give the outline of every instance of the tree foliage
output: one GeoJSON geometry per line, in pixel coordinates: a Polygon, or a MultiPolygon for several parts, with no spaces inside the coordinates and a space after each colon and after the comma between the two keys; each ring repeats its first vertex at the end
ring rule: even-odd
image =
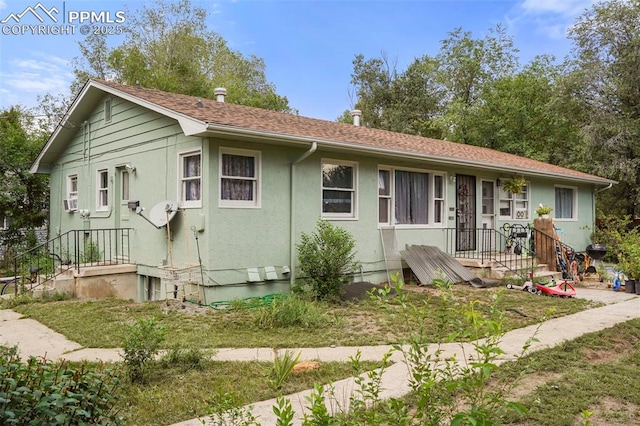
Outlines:
{"type": "Polygon", "coordinates": [[[143,86],[176,93],[212,98],[214,87],[228,88],[228,102],[253,106],[285,112],[293,112],[289,106],[287,98],[277,94],[274,85],[266,80],[264,60],[253,55],[245,56],[240,52],[232,50],[222,36],[206,28],[207,10],[203,7],[193,5],[190,0],[180,0],[174,3],[163,0],[157,0],[149,6],[145,4],[142,9],[130,15],[124,25],[126,29],[124,43],[112,49],[108,47],[104,36],[92,35],[79,43],[82,56],[73,62],[76,79],[72,86],[73,93],[77,93],[88,78],[111,78],[119,82],[132,85],[138,83],[143,86]]]}
{"type": "Polygon", "coordinates": [[[585,12],[571,29],[570,36],[574,43],[574,67],[572,71],[575,87],[575,95],[582,101],[585,112],[581,126],[586,150],[591,153],[594,172],[619,181],[618,185],[604,195],[613,208],[622,207],[624,212],[636,216],[636,206],[639,202],[640,168],[640,73],[640,25],[640,1],[611,0],[594,5],[592,9],[585,12]]]}
{"type": "Polygon", "coordinates": [[[30,167],[43,145],[47,134],[38,128],[38,124],[28,112],[15,107],[11,108],[0,112],[0,174],[0,215],[7,218],[8,228],[0,231],[0,241],[10,246],[20,243],[24,238],[25,230],[37,228],[45,224],[47,215],[48,197],[48,180],[46,176],[30,174],[30,167]]]}

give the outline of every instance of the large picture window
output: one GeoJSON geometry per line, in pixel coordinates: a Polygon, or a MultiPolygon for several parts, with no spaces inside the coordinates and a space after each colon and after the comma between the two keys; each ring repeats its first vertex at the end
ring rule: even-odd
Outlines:
{"type": "Polygon", "coordinates": [[[442,225],[444,221],[445,199],[445,183],[444,174],[424,171],[380,169],[378,177],[379,224],[411,225],[442,225]]]}
{"type": "Polygon", "coordinates": [[[194,151],[180,154],[180,201],[181,207],[190,208],[198,208],[202,206],[202,176],[201,155],[201,151],[194,151]]]}
{"type": "Polygon", "coordinates": [[[356,163],[341,162],[332,160],[323,160],[322,165],[322,217],[331,218],[356,218],[356,195],[357,167],[356,163]]]}
{"type": "Polygon", "coordinates": [[[554,210],[556,219],[576,219],[576,189],[569,187],[555,187],[555,206],[554,210]]]}
{"type": "Polygon", "coordinates": [[[220,155],[220,206],[227,207],[260,207],[260,173],[261,159],[260,152],[254,151],[221,148],[220,155]]]}
{"type": "Polygon", "coordinates": [[[108,176],[108,169],[103,169],[97,171],[97,184],[96,201],[97,199],[96,208],[97,211],[104,211],[108,210],[109,206],[109,190],[108,185],[109,181],[108,176]]]}

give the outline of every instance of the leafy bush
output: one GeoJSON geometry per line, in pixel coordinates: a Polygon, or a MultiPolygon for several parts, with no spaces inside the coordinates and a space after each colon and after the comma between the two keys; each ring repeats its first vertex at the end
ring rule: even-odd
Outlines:
{"type": "Polygon", "coordinates": [[[83,252],[80,256],[80,263],[91,263],[100,262],[102,259],[102,254],[99,249],[97,244],[90,240],[85,243],[83,252]]]}
{"type": "Polygon", "coordinates": [[[333,225],[328,221],[318,220],[315,233],[310,234],[302,233],[301,241],[297,246],[300,269],[305,276],[305,281],[310,284],[315,297],[320,300],[338,300],[342,294],[344,286],[350,279],[349,275],[354,273],[359,268],[359,264],[355,259],[355,240],[345,229],[333,225]]]}
{"type": "Polygon", "coordinates": [[[123,353],[124,362],[128,369],[129,375],[132,382],[143,382],[145,370],[145,365],[157,355],[161,344],[164,340],[166,332],[166,328],[157,322],[152,316],[148,318],[139,318],[129,329],[128,334],[124,341],[123,345],[124,355],[123,353]]]}
{"type": "Polygon", "coordinates": [[[111,424],[123,424],[122,420],[117,414],[116,406],[117,400],[116,393],[119,381],[111,371],[96,372],[89,369],[84,365],[78,368],[71,367],[66,363],[52,363],[42,358],[30,357],[26,363],[21,362],[16,347],[8,347],[0,345],[0,424],[7,425],[45,424],[52,425],[111,424]]]}
{"type": "Polygon", "coordinates": [[[619,247],[618,258],[619,266],[629,278],[638,280],[640,277],[640,230],[633,228],[625,234],[619,247]]]}
{"type": "Polygon", "coordinates": [[[609,215],[598,209],[597,214],[596,226],[591,234],[591,242],[602,244],[607,248],[607,253],[604,259],[605,261],[616,262],[618,253],[617,253],[629,232],[633,232],[633,225],[629,216],[620,217],[613,215],[609,215]]]}
{"type": "Polygon", "coordinates": [[[326,315],[315,303],[305,300],[299,296],[291,294],[285,297],[274,299],[271,304],[260,307],[256,312],[255,320],[258,327],[265,329],[281,328],[297,326],[304,328],[320,328],[326,326],[329,321],[326,315]]]}

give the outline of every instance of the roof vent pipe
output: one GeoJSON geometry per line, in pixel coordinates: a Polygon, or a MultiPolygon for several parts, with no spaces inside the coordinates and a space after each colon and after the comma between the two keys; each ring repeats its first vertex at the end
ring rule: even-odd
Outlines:
{"type": "Polygon", "coordinates": [[[216,101],[219,102],[224,103],[226,94],[227,94],[227,90],[224,88],[215,88],[214,90],[214,94],[216,97],[216,101]]]}
{"type": "Polygon", "coordinates": [[[356,126],[360,126],[360,121],[362,113],[361,110],[357,110],[357,109],[351,111],[351,115],[353,119],[353,124],[356,126]]]}

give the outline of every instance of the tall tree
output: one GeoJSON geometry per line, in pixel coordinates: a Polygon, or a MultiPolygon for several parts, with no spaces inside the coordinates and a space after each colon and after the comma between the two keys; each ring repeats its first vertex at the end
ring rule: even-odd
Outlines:
{"type": "Polygon", "coordinates": [[[354,68],[351,81],[358,99],[356,106],[363,112],[363,125],[403,133],[416,134],[428,137],[439,137],[440,133],[433,125],[433,120],[441,111],[442,87],[435,83],[436,77],[436,65],[431,57],[426,56],[413,61],[404,72],[398,73],[395,62],[391,62],[384,52],[381,57],[365,60],[364,55],[357,55],[353,62],[354,68]]]}
{"type": "Polygon", "coordinates": [[[445,88],[446,100],[445,114],[439,119],[439,125],[449,140],[466,143],[480,143],[472,138],[473,127],[470,118],[470,112],[484,102],[482,98],[485,87],[498,79],[506,77],[516,72],[518,68],[517,50],[514,46],[512,39],[501,25],[490,29],[483,39],[475,39],[470,32],[463,31],[459,28],[450,33],[448,38],[442,41],[440,50],[435,59],[438,66],[438,81],[445,88]]]}
{"type": "Polygon", "coordinates": [[[554,64],[554,58],[546,56],[539,56],[526,65],[521,71],[484,84],[478,97],[483,100],[467,110],[467,121],[469,128],[467,132],[467,141],[473,144],[487,147],[564,166],[576,166],[580,160],[579,151],[575,148],[580,144],[579,130],[573,117],[572,98],[563,95],[563,82],[564,66],[554,64]]]}
{"type": "Polygon", "coordinates": [[[29,172],[30,167],[43,145],[47,134],[40,129],[38,124],[30,113],[17,107],[13,107],[0,112],[0,173],[0,215],[8,219],[8,228],[0,231],[0,241],[4,244],[15,245],[24,240],[24,230],[38,228],[44,224],[47,216],[48,194],[48,178],[43,175],[34,175],[29,172]]]}
{"type": "Polygon", "coordinates": [[[596,4],[579,18],[570,31],[570,37],[574,43],[573,57],[575,61],[575,67],[571,75],[574,80],[575,95],[584,102],[585,115],[582,127],[586,149],[591,155],[593,172],[618,180],[620,184],[603,194],[610,197],[611,206],[623,206],[625,213],[637,216],[637,205],[640,199],[640,73],[640,2],[636,0],[612,0],[596,4]]]}
{"type": "Polygon", "coordinates": [[[129,15],[125,24],[125,40],[121,45],[112,49],[107,47],[104,37],[92,36],[80,43],[81,57],[74,61],[76,80],[73,87],[77,91],[88,77],[111,78],[122,83],[141,85],[171,92],[211,98],[215,87],[226,87],[228,91],[227,100],[231,102],[286,112],[294,112],[289,106],[287,98],[277,94],[274,85],[266,80],[264,60],[252,55],[246,56],[229,48],[228,44],[219,34],[208,30],[206,24],[207,12],[205,8],[192,5],[191,0],[179,0],[175,2],[157,0],[150,6],[145,5],[137,13],[129,15]]]}
{"type": "Polygon", "coordinates": [[[364,55],[358,55],[353,62],[354,68],[351,82],[358,98],[357,107],[363,111],[363,123],[368,126],[401,132],[448,139],[468,143],[477,143],[472,136],[473,129],[470,120],[472,110],[485,102],[482,98],[485,86],[496,80],[512,74],[517,70],[518,62],[512,40],[501,25],[489,30],[483,39],[474,39],[471,33],[457,29],[450,33],[448,38],[442,41],[439,53],[434,57],[426,55],[413,61],[405,71],[399,72],[396,67],[383,53],[382,57],[365,60],[364,55]]]}

